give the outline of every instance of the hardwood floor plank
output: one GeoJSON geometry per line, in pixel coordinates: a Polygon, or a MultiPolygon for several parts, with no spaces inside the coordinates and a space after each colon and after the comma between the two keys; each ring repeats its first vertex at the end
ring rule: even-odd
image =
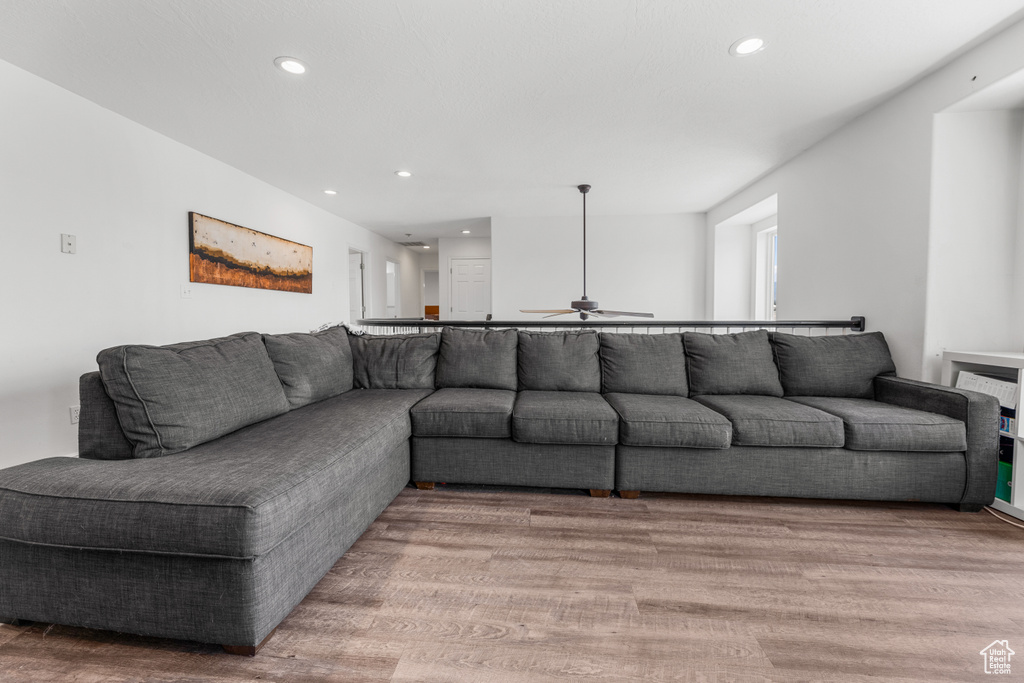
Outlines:
{"type": "Polygon", "coordinates": [[[0,627],[0,681],[216,681],[466,681],[479,682],[620,681],[907,683],[972,680],[984,676],[979,650],[995,639],[1007,639],[1019,649],[1024,643],[1024,533],[989,516],[964,514],[936,505],[646,494],[638,500],[592,498],[585,492],[464,490],[440,485],[433,492],[406,488],[285,620],[257,657],[230,657],[211,645],[56,626],[0,627]]]}
{"type": "Polygon", "coordinates": [[[686,680],[715,681],[772,680],[761,667],[746,667],[729,659],[722,659],[693,666],[682,656],[674,655],[666,660],[645,649],[637,649],[629,653],[611,645],[604,653],[586,652],[571,642],[554,646],[531,644],[469,647],[455,644],[436,648],[411,648],[401,660],[393,678],[395,682],[421,682],[442,681],[451,682],[538,683],[575,681],[628,682],[644,681],[652,683],[686,680]]]}
{"type": "Polygon", "coordinates": [[[27,631],[27,626],[16,626],[0,623],[0,647],[11,640],[20,636],[27,631]]]}

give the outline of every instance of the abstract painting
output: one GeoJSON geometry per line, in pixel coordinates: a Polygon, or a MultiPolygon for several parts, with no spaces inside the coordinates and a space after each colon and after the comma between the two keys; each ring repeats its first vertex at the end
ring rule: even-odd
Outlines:
{"type": "Polygon", "coordinates": [[[196,213],[189,212],[190,280],[196,282],[308,293],[312,293],[312,247],[293,242],[196,213]]]}

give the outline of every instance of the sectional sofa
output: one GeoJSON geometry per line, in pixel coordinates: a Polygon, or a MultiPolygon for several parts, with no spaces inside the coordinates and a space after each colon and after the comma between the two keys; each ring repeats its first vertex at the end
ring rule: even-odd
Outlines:
{"type": "Polygon", "coordinates": [[[587,329],[555,333],[447,328],[440,334],[364,336],[337,326],[315,334],[246,334],[161,347],[128,345],[101,351],[97,370],[81,377],[80,458],[50,458],[0,470],[0,622],[40,621],[223,644],[230,653],[254,654],[283,619],[410,480],[426,490],[441,482],[589,489],[592,495],[634,497],[645,491],[930,501],[976,511],[993,500],[998,441],[998,403],[990,396],[899,378],[880,332],[817,338],[759,331],[729,335],[600,333],[587,329]]]}

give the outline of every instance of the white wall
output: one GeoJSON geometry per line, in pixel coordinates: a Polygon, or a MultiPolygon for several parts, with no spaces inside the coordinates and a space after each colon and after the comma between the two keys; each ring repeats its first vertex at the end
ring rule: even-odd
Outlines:
{"type": "Polygon", "coordinates": [[[923,376],[936,381],[940,376],[942,350],[1004,350],[1019,347],[1010,324],[1018,295],[1014,288],[1015,253],[1018,231],[1018,200],[1021,188],[1021,141],[1024,116],[1021,111],[987,111],[939,114],[935,118],[934,129],[930,234],[929,238],[925,327],[925,350],[923,376]]]}
{"type": "MultiPolygon", "coordinates": [[[[96,369],[95,356],[102,348],[125,343],[162,344],[252,330],[267,332],[304,331],[348,316],[347,250],[350,245],[371,254],[372,306],[383,309],[384,256],[392,255],[405,266],[408,250],[10,65],[0,61],[0,198],[6,291],[0,311],[4,331],[0,356],[0,468],[46,456],[74,454],[77,450],[77,428],[70,424],[68,406],[78,405],[78,375],[96,369]],[[188,211],[195,211],[312,246],[314,275],[312,295],[192,283],[192,299],[181,299],[180,286],[188,282],[188,211]],[[59,233],[75,233],[78,253],[70,256],[60,252],[59,233]]],[[[418,272],[415,255],[409,253],[409,273],[418,272]]],[[[418,284],[414,276],[412,299],[418,307],[418,284]]]]}
{"type": "MultiPolygon", "coordinates": [[[[588,273],[587,295],[609,309],[652,312],[657,319],[703,319],[705,315],[705,218],[702,213],[636,216],[587,216],[588,273]]],[[[500,320],[538,320],[540,315],[519,313],[520,308],[559,309],[582,296],[582,244],[581,219],[570,217],[494,217],[490,223],[494,257],[492,264],[494,318],[500,320]]]]}
{"type": "MultiPolygon", "coordinates": [[[[456,258],[492,258],[492,241],[490,237],[457,237],[453,238],[440,238],[438,247],[440,320],[451,320],[450,305],[450,277],[451,259],[456,258]]],[[[493,280],[492,282],[492,303],[493,301],[493,280]]]]}
{"type": "MultiPolygon", "coordinates": [[[[1013,281],[1013,289],[1014,297],[1011,302],[1010,317],[1011,336],[1017,342],[1024,340],[1024,130],[1021,130],[1021,165],[1019,171],[1018,200],[1018,229],[1016,235],[1013,281]]],[[[1024,342],[1020,345],[1024,348],[1024,342]]]]}
{"type": "Polygon", "coordinates": [[[712,315],[714,320],[752,320],[753,302],[752,298],[754,286],[752,275],[756,250],[756,238],[750,225],[718,225],[715,232],[714,271],[714,307],[712,315]]]}
{"type": "MultiPolygon", "coordinates": [[[[865,314],[869,327],[885,332],[900,374],[920,378],[924,373],[926,292],[928,284],[928,249],[931,218],[932,132],[934,115],[974,92],[1024,67],[1024,26],[1021,22],[900,93],[709,211],[707,226],[710,235],[720,222],[769,195],[777,192],[780,233],[784,230],[784,243],[779,252],[779,318],[844,318],[865,314]]],[[[935,273],[936,277],[957,278],[956,272],[935,273]]],[[[992,294],[975,288],[974,297],[992,294]]],[[[975,239],[964,231],[964,240],[975,239]]]]}

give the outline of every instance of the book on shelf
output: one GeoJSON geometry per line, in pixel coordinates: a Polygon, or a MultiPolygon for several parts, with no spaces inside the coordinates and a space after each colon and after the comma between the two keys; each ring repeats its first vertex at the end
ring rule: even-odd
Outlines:
{"type": "Polygon", "coordinates": [[[1014,445],[1012,437],[1000,436],[999,440],[998,459],[1003,462],[1013,462],[1014,445]]]}
{"type": "Polygon", "coordinates": [[[957,376],[956,387],[996,396],[1003,408],[1015,409],[1017,400],[1017,383],[982,374],[965,371],[960,371],[957,376]]]}

